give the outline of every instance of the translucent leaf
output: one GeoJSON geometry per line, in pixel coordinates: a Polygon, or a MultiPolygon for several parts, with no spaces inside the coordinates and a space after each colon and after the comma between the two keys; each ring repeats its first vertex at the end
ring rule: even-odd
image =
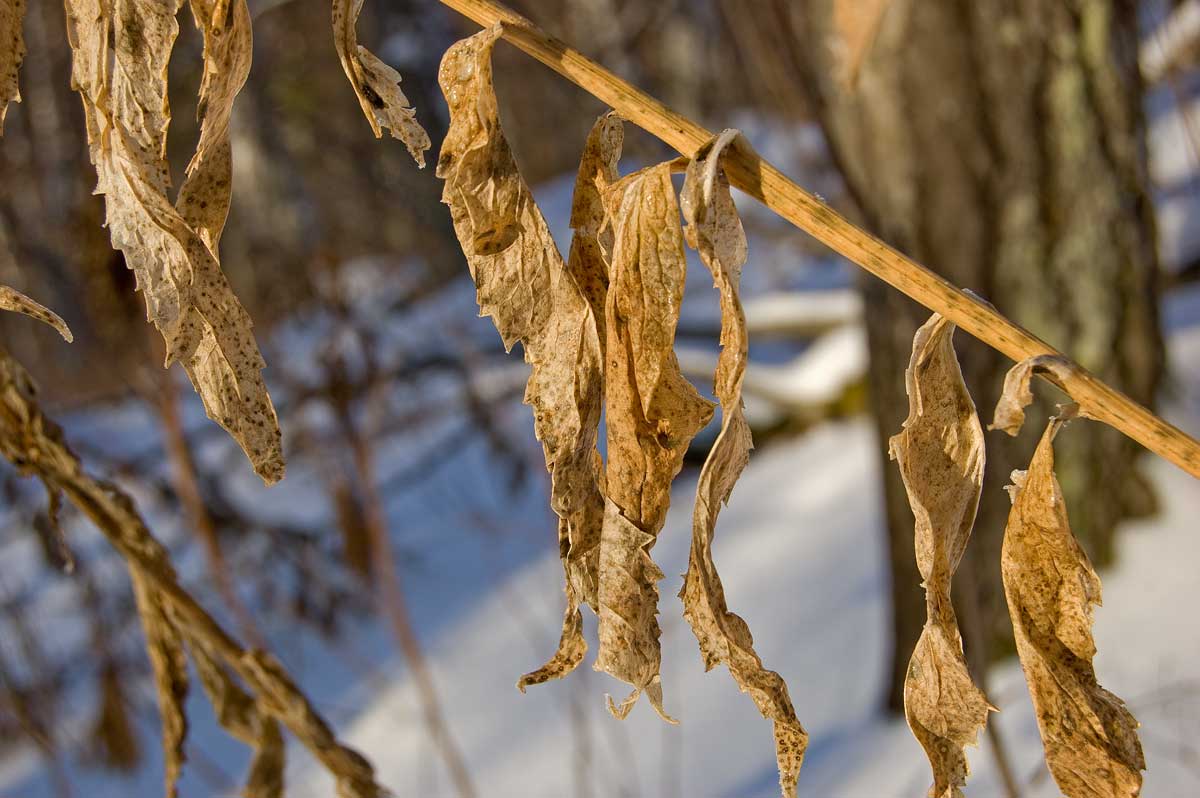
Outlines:
{"type": "Polygon", "coordinates": [[[1019,657],[1033,701],[1049,770],[1063,793],[1071,798],[1132,798],[1140,794],[1145,763],[1137,731],[1138,724],[1121,699],[1099,686],[1092,663],[1096,650],[1091,630],[1093,606],[1101,603],[1101,582],[1071,531],[1063,496],[1054,472],[1053,439],[1075,408],[1070,406],[1066,414],[1050,420],[1026,472],[1013,471],[1010,493],[1013,501],[1002,546],[1002,576],[1019,657]]]}
{"type": "Polygon", "coordinates": [[[933,770],[934,782],[928,794],[933,798],[960,797],[969,772],[964,746],[975,744],[990,707],[982,692],[972,682],[963,653],[962,643],[950,597],[952,578],[970,538],[981,491],[985,458],[983,434],[976,410],[962,377],[953,346],[954,325],[936,313],[915,335],[911,360],[905,376],[910,410],[901,432],[890,440],[890,454],[898,463],[915,519],[915,547],[917,564],[926,590],[927,620],[910,662],[904,688],[905,714],[912,731],[925,750],[933,770]]]}
{"type": "Polygon", "coordinates": [[[685,615],[697,638],[707,671],[724,662],[742,691],[749,693],[762,715],[773,722],[782,795],[794,796],[808,736],[796,717],[786,684],[778,673],[765,669],[753,646],[752,634],[742,618],[728,610],[723,585],[712,558],[711,548],[717,517],[749,459],[752,444],[751,431],[744,417],[741,389],[748,355],[748,336],[739,294],[740,273],[747,256],[745,235],[727,183],[717,168],[722,150],[738,132],[725,131],[703,157],[688,164],[681,200],[688,242],[699,254],[712,275],[721,300],[721,351],[714,380],[715,392],[721,404],[722,423],[720,432],[700,472],[692,529],[692,542],[688,568],[681,594],[685,615]]]}
{"type": "Polygon", "coordinates": [[[340,61],[376,137],[382,137],[382,127],[388,128],[394,138],[403,141],[412,156],[422,168],[425,164],[424,153],[431,145],[427,133],[416,120],[415,112],[400,87],[401,75],[357,42],[356,26],[364,0],[332,0],[332,19],[334,40],[340,61]]]}

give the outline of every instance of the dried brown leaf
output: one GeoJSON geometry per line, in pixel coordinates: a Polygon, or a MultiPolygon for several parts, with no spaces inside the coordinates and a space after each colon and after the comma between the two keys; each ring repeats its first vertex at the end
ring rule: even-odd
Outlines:
{"type": "Polygon", "coordinates": [[[131,580],[154,676],[162,733],[166,794],[172,798],[178,794],[178,783],[186,756],[184,748],[188,729],[185,707],[189,686],[186,657],[182,642],[169,615],[169,610],[142,574],[131,570],[131,580]]]}
{"type": "MultiPolygon", "coordinates": [[[[253,696],[258,711],[285,725],[336,778],[339,798],[378,798],[385,793],[375,782],[372,768],[364,758],[341,743],[282,667],[266,653],[245,650],[182,588],[166,551],[146,527],[131,499],[112,484],[90,477],[65,442],[60,428],[43,414],[36,401],[36,391],[26,371],[0,345],[0,453],[19,469],[42,479],[51,495],[62,493],[95,524],[128,565],[146,632],[147,646],[154,667],[163,716],[168,794],[172,794],[182,760],[182,743],[186,728],[181,699],[186,683],[183,643],[185,636],[194,654],[201,649],[233,672],[253,696]]],[[[278,767],[273,762],[282,750],[271,729],[260,726],[250,784],[262,794],[270,795],[278,767]]]]}
{"type": "Polygon", "coordinates": [[[1064,357],[1056,355],[1039,355],[1024,360],[1012,367],[1006,375],[1001,397],[996,406],[992,423],[988,425],[988,430],[1001,429],[1011,436],[1017,436],[1025,419],[1025,409],[1034,399],[1031,388],[1032,377],[1036,374],[1044,374],[1052,381],[1057,382],[1066,377],[1073,364],[1064,357]]]}
{"type": "Polygon", "coordinates": [[[571,221],[574,232],[564,278],[560,278],[555,296],[555,330],[544,351],[545,367],[535,369],[526,397],[536,406],[554,413],[554,403],[540,397],[559,394],[558,402],[574,399],[576,413],[565,415],[548,436],[539,435],[546,444],[547,461],[552,473],[552,505],[559,516],[559,544],[565,575],[567,601],[558,651],[544,666],[521,677],[517,686],[523,691],[527,685],[560,678],[574,669],[586,654],[580,607],[585,603],[597,610],[600,533],[603,522],[602,466],[596,444],[603,397],[604,305],[609,274],[602,239],[611,240],[611,235],[600,232],[603,220],[602,191],[617,179],[617,165],[623,140],[623,121],[613,112],[599,118],[588,136],[576,181],[571,221]],[[550,440],[559,441],[558,451],[551,451],[550,440]]]}
{"type": "Polygon", "coordinates": [[[0,309],[20,313],[43,322],[54,328],[68,342],[73,342],[73,335],[69,328],[62,318],[52,311],[21,293],[9,287],[0,285],[0,309]]]}
{"type": "Polygon", "coordinates": [[[261,711],[254,699],[235,683],[232,676],[206,648],[202,641],[191,641],[190,646],[200,680],[220,724],[234,737],[252,748],[254,753],[243,793],[244,798],[282,798],[284,791],[284,774],[285,754],[282,737],[276,720],[261,711]]]}
{"type": "Polygon", "coordinates": [[[610,711],[623,718],[644,690],[656,711],[663,717],[660,676],[660,629],[657,619],[658,582],[664,576],[649,554],[664,523],[670,500],[670,488],[693,436],[712,419],[713,403],[703,399],[681,374],[673,346],[683,292],[686,268],[679,209],[671,181],[671,163],[663,163],[625,177],[605,191],[606,222],[614,235],[606,309],[606,356],[605,373],[607,452],[605,513],[600,552],[600,650],[594,667],[632,685],[634,690],[618,707],[609,699],[610,711]]]}
{"type": "Polygon", "coordinates": [[[1101,582],[1070,528],[1064,498],[1054,472],[1053,439],[1075,408],[1069,406],[1067,414],[1051,420],[1041,438],[1027,472],[1014,471],[1009,489],[1013,502],[1002,546],[1002,576],[1019,656],[1031,694],[1049,769],[1062,792],[1070,798],[1132,798],[1140,794],[1145,763],[1137,731],[1138,723],[1120,698],[1099,686],[1092,662],[1097,649],[1091,632],[1093,606],[1101,603],[1101,582]]]}
{"type": "MultiPolygon", "coordinates": [[[[438,77],[450,108],[451,124],[439,157],[437,175],[446,181],[442,200],[449,205],[455,228],[476,285],[481,313],[492,317],[507,348],[519,340],[532,368],[524,399],[534,410],[535,431],[543,446],[552,484],[551,506],[559,517],[559,543],[566,576],[567,605],[558,652],[543,667],[522,677],[517,687],[561,677],[578,665],[586,651],[579,608],[585,602],[596,608],[600,531],[603,520],[600,463],[596,447],[603,392],[600,332],[604,323],[594,310],[602,302],[607,270],[596,243],[598,223],[579,222],[570,266],[564,264],[544,220],[518,170],[501,128],[491,81],[491,52],[501,30],[496,26],[456,44],[445,54],[438,77]]],[[[578,206],[614,178],[621,138],[619,117],[606,116],[596,123],[580,171],[580,182],[592,185],[576,198],[578,206]]]]}
{"type": "Polygon", "coordinates": [[[166,68],[177,32],[178,0],[67,0],[68,37],[73,51],[72,84],[83,100],[91,158],[98,174],[97,192],[105,195],[107,221],[114,246],[123,251],[146,301],[147,315],[165,337],[168,364],[181,360],[209,415],[237,440],[264,481],[271,484],[281,478],[284,470],[278,421],[260,373],[264,364],[253,335],[252,323],[221,271],[215,251],[229,203],[228,108],[244,80],[250,57],[249,20],[244,1],[198,2],[194,5],[206,39],[205,70],[201,95],[202,137],[176,208],[168,199],[169,173],[165,155],[168,122],[166,68]]]}
{"type": "Polygon", "coordinates": [[[26,6],[26,0],[3,0],[0,4],[0,135],[3,134],[4,123],[9,102],[22,100],[19,89],[19,70],[26,52],[22,29],[26,6]]]}
{"type": "Polygon", "coordinates": [[[931,798],[958,798],[969,773],[964,747],[975,744],[990,707],[983,693],[971,681],[950,596],[952,578],[970,537],[982,486],[985,456],[982,428],[973,402],[963,380],[953,346],[954,324],[936,314],[916,332],[906,383],[910,410],[901,432],[890,440],[890,455],[897,460],[915,519],[916,561],[926,590],[927,620],[910,662],[904,689],[906,719],[929,757],[935,781],[929,792],[931,798]]]}
{"type": "Polygon", "coordinates": [[[427,133],[416,120],[415,111],[400,88],[401,78],[399,73],[357,42],[356,26],[364,0],[332,0],[332,20],[335,45],[343,68],[354,90],[364,114],[377,138],[382,136],[382,127],[388,128],[393,136],[404,143],[412,156],[423,169],[425,163],[424,152],[432,146],[427,133]]]}
{"type": "Polygon", "coordinates": [[[861,69],[874,42],[884,15],[893,0],[835,0],[833,7],[833,28],[836,38],[835,45],[839,59],[838,79],[845,90],[853,90],[856,86],[861,69]]]}
{"type": "Polygon", "coordinates": [[[698,640],[706,671],[725,662],[742,692],[749,693],[762,715],[773,722],[782,796],[794,796],[808,736],[796,717],[786,684],[778,673],[765,669],[753,646],[753,638],[744,619],[728,610],[723,585],[712,558],[712,541],[721,504],[727,503],[735,483],[748,462],[752,442],[751,431],[744,417],[741,389],[748,355],[748,336],[739,294],[740,272],[748,254],[745,235],[726,180],[717,168],[722,151],[738,131],[725,131],[702,158],[688,164],[681,200],[688,243],[699,252],[720,294],[722,326],[720,340],[722,347],[714,380],[715,392],[721,404],[722,428],[700,472],[693,518],[691,553],[682,591],[684,614],[698,640]]]}

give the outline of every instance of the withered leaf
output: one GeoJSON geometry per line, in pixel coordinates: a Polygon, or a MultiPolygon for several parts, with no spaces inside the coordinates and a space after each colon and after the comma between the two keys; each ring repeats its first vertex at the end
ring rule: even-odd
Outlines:
{"type": "Polygon", "coordinates": [[[1053,441],[1059,429],[1073,413],[1073,405],[1065,415],[1052,419],[1044,431],[1027,472],[1013,471],[1010,492],[1013,502],[1002,545],[1002,576],[1020,660],[1032,698],[1049,769],[1062,792],[1070,798],[1132,798],[1140,794],[1145,761],[1137,732],[1138,723],[1120,698],[1099,686],[1092,662],[1097,649],[1091,632],[1093,606],[1101,603],[1101,582],[1070,528],[1065,501],[1054,472],[1053,441]]]}
{"type": "Polygon", "coordinates": [[[21,293],[9,287],[0,285],[0,309],[20,313],[43,322],[52,327],[68,342],[73,342],[73,335],[69,328],[62,318],[52,311],[21,293]]]}
{"type": "Polygon", "coordinates": [[[712,418],[713,404],[703,399],[681,374],[673,346],[683,293],[686,267],[679,210],[671,180],[671,163],[663,163],[625,177],[604,191],[606,222],[614,234],[606,308],[606,354],[605,375],[607,450],[605,514],[600,547],[599,624],[600,650],[594,667],[634,686],[630,695],[618,706],[609,700],[610,711],[623,718],[644,690],[656,711],[667,720],[662,704],[657,583],[664,575],[649,556],[670,506],[670,488],[693,436],[712,418]]]}
{"type": "Polygon", "coordinates": [[[844,90],[852,90],[856,87],[861,69],[873,44],[884,15],[893,0],[835,0],[833,7],[833,28],[836,38],[835,45],[838,58],[838,79],[844,90]]]}
{"type": "Polygon", "coordinates": [[[417,121],[415,112],[400,87],[401,77],[399,73],[357,42],[356,25],[363,6],[363,0],[332,0],[332,19],[334,40],[340,61],[376,138],[381,138],[383,126],[388,128],[392,136],[405,144],[412,156],[423,169],[425,163],[424,153],[431,145],[428,135],[417,121]]]}
{"type": "Polygon", "coordinates": [[[68,36],[73,52],[72,83],[83,101],[91,158],[98,174],[97,192],[105,196],[107,222],[114,246],[122,250],[146,301],[148,317],[165,337],[168,364],[181,360],[208,413],[236,439],[266,483],[281,479],[284,469],[278,420],[260,373],[264,364],[253,335],[251,320],[230,288],[217,260],[216,248],[229,204],[228,107],[245,79],[250,57],[249,19],[244,1],[198,0],[193,6],[205,35],[205,72],[201,94],[202,135],[177,207],[168,200],[169,174],[165,153],[168,122],[166,68],[177,32],[178,0],[66,0],[68,36]]]}
{"type": "Polygon", "coordinates": [[[526,396],[536,407],[555,408],[539,397],[557,392],[573,398],[577,412],[566,416],[567,427],[541,439],[559,441],[560,452],[552,453],[547,443],[546,456],[552,472],[552,505],[559,515],[559,546],[565,573],[567,602],[558,651],[544,666],[521,677],[518,688],[565,676],[581,662],[588,648],[582,634],[581,604],[597,608],[600,533],[603,521],[602,464],[595,446],[603,399],[604,306],[609,272],[603,252],[611,246],[611,233],[601,231],[603,219],[602,191],[617,179],[617,166],[623,141],[623,123],[619,116],[612,112],[599,118],[588,136],[576,181],[571,220],[574,233],[564,277],[555,293],[555,331],[545,355],[548,367],[536,368],[526,396]]]}
{"type": "Polygon", "coordinates": [[[19,89],[19,70],[26,52],[22,29],[26,6],[26,0],[4,0],[0,5],[0,135],[3,135],[4,123],[9,102],[22,100],[19,89]]]}
{"type": "Polygon", "coordinates": [[[245,786],[242,792],[243,798],[283,798],[285,751],[278,724],[275,719],[261,711],[254,699],[235,683],[232,676],[207,649],[201,641],[192,640],[190,647],[200,681],[222,727],[239,740],[252,748],[254,752],[245,786]]]}
{"type": "Polygon", "coordinates": [[[717,170],[722,150],[738,133],[728,130],[716,140],[703,158],[689,162],[681,197],[687,239],[712,274],[721,301],[721,351],[714,380],[715,393],[721,404],[722,428],[700,472],[693,518],[691,552],[682,590],[684,613],[697,638],[707,671],[725,662],[742,692],[749,693],[762,715],[773,722],[781,790],[785,797],[793,795],[809,737],[797,719],[785,682],[778,673],[765,669],[753,646],[753,638],[744,619],[728,610],[723,585],[712,558],[712,543],[717,517],[749,459],[752,442],[751,431],[744,416],[741,392],[748,354],[748,336],[739,294],[740,273],[747,256],[746,238],[726,180],[717,170]]]}
{"type": "Polygon", "coordinates": [[[976,410],[963,379],[953,347],[954,325],[936,313],[916,332],[906,383],[910,410],[901,432],[890,440],[890,454],[898,463],[915,519],[915,546],[917,563],[926,592],[928,618],[910,661],[904,689],[905,712],[910,728],[927,753],[935,778],[928,795],[932,798],[958,798],[969,773],[964,747],[975,744],[990,707],[983,693],[974,685],[969,675],[950,594],[952,578],[969,540],[981,492],[985,458],[983,434],[976,410]]]}
{"type": "Polygon", "coordinates": [[[1025,408],[1034,401],[1030,383],[1034,374],[1045,374],[1053,381],[1059,381],[1067,375],[1073,364],[1064,357],[1056,355],[1039,355],[1024,360],[1012,367],[1006,375],[1001,396],[995,408],[992,423],[988,425],[988,430],[1001,429],[1011,436],[1017,436],[1025,419],[1025,408]]]}
{"type": "MultiPolygon", "coordinates": [[[[492,316],[506,347],[520,340],[531,371],[524,400],[533,407],[536,435],[541,440],[551,478],[551,506],[559,518],[559,542],[566,578],[567,603],[559,649],[545,666],[520,678],[518,688],[563,676],[579,664],[586,651],[579,608],[585,602],[596,608],[600,533],[603,520],[600,462],[596,447],[603,391],[600,331],[604,323],[594,310],[604,297],[589,297],[584,291],[603,291],[607,271],[596,244],[572,246],[571,267],[564,263],[502,134],[491,79],[491,52],[501,29],[494,27],[453,45],[443,58],[438,77],[450,108],[451,125],[439,156],[437,175],[445,180],[443,200],[448,206],[475,284],[481,313],[492,316]]],[[[621,139],[619,118],[603,117],[589,138],[589,152],[580,167],[580,181],[591,184],[592,195],[614,177],[621,139]]],[[[580,225],[575,237],[596,239],[598,223],[580,225]]],[[[586,202],[586,189],[576,202],[586,202]]]]}
{"type": "Polygon", "coordinates": [[[142,625],[155,682],[162,734],[166,788],[166,794],[172,798],[178,794],[178,783],[186,756],[184,749],[188,728],[185,707],[189,686],[186,657],[182,642],[169,615],[169,610],[145,577],[136,570],[130,570],[134,594],[142,625]]]}

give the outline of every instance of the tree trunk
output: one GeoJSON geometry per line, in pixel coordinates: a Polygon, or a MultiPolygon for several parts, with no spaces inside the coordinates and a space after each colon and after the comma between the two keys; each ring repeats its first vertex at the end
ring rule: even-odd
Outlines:
{"type": "MultiPolygon", "coordinates": [[[[1105,0],[893,0],[887,5],[855,83],[846,84],[829,0],[807,3],[767,0],[738,34],[747,63],[775,57],[790,38],[792,73],[782,72],[778,57],[769,69],[805,88],[867,226],[895,246],[957,284],[980,294],[1009,316],[1143,403],[1152,404],[1164,364],[1156,301],[1157,254],[1147,171],[1137,54],[1136,2],[1105,0]],[[744,46],[748,23],[762,36],[757,56],[744,46]]],[[[871,357],[869,380],[884,465],[895,637],[889,704],[899,709],[907,662],[924,621],[924,603],[914,560],[911,515],[896,466],[886,462],[886,443],[908,413],[903,378],[914,331],[929,313],[873,278],[863,279],[871,357]]],[[[1013,650],[998,559],[1009,502],[1003,489],[1012,470],[1026,467],[1052,401],[1042,400],[1018,439],[989,432],[984,491],[973,537],[954,588],[973,669],[1013,650]]],[[[1111,559],[1114,528],[1121,519],[1153,510],[1153,495],[1134,467],[1138,446],[1109,428],[1082,422],[1057,442],[1057,466],[1076,534],[1098,565],[1111,559]]],[[[956,342],[966,381],[986,424],[1011,362],[964,334],[956,342]]]]}

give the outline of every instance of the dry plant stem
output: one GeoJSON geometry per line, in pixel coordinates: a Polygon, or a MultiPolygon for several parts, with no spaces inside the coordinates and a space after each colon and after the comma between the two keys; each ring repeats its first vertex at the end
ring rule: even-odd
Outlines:
{"type": "MultiPolygon", "coordinates": [[[[1062,355],[1057,350],[1000,314],[991,305],[966,292],[851,223],[757,155],[745,148],[728,151],[723,164],[731,183],[829,247],[1016,362],[1040,354],[1062,355]]],[[[439,0],[443,4],[485,27],[504,22],[503,38],[606,103],[624,117],[690,158],[714,136],[700,125],[679,114],[548,34],[504,5],[490,0],[439,0]]],[[[1054,381],[1092,418],[1106,423],[1193,475],[1200,478],[1200,443],[1072,362],[1064,379],[1054,381]]]]}
{"type": "Polygon", "coordinates": [[[242,636],[254,647],[268,649],[265,640],[246,605],[241,601],[230,578],[228,567],[221,548],[216,527],[208,511],[201,493],[195,464],[179,412],[179,391],[168,373],[164,373],[159,385],[160,395],[158,410],[163,429],[165,446],[172,471],[172,485],[183,506],[185,517],[201,541],[204,549],[207,570],[219,595],[231,613],[242,636]]]}
{"type": "Polygon", "coordinates": [[[474,798],[476,793],[462,754],[446,723],[432,674],[414,630],[398,575],[382,498],[378,490],[372,454],[367,442],[345,408],[341,410],[341,425],[351,447],[358,483],[363,493],[365,520],[374,562],[374,572],[381,608],[388,620],[402,654],[411,671],[418,693],[426,725],[453,781],[456,791],[461,798],[474,798]]]}

